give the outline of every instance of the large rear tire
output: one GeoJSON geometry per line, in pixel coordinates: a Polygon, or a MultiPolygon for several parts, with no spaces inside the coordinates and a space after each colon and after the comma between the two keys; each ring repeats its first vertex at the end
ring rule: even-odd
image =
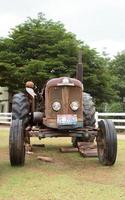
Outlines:
{"type": "Polygon", "coordinates": [[[85,93],[84,91],[83,96],[83,112],[84,120],[83,124],[84,122],[84,127],[87,126],[89,126],[94,127],[95,125],[95,105],[93,101],[92,97],[89,93],[85,93]]]}
{"type": "Polygon", "coordinates": [[[104,165],[110,166],[114,164],[116,160],[117,152],[117,137],[114,125],[112,121],[108,119],[104,119],[106,120],[101,120],[99,123],[99,131],[96,139],[97,141],[97,145],[98,157],[101,164],[104,165]]]}
{"type": "MultiPolygon", "coordinates": [[[[83,96],[83,116],[84,122],[83,120],[84,127],[88,126],[93,127],[95,127],[95,105],[90,94],[89,93],[85,93],[84,91],[83,96]]],[[[74,147],[77,147],[77,143],[80,142],[90,142],[94,141],[95,137],[92,135],[91,134],[89,138],[81,137],[72,137],[72,143],[74,147]]]]}
{"type": "Polygon", "coordinates": [[[24,133],[24,125],[22,120],[16,119],[17,120],[13,120],[11,125],[9,139],[9,148],[10,162],[12,166],[23,166],[25,161],[25,150],[24,133]]]}
{"type": "Polygon", "coordinates": [[[19,94],[15,94],[13,98],[12,105],[12,120],[18,119],[22,119],[24,124],[28,122],[29,118],[30,102],[29,104],[28,97],[25,95],[27,94],[21,93],[17,93],[19,94]]]}
{"type": "Polygon", "coordinates": [[[10,130],[9,142],[9,146],[10,162],[12,166],[20,166],[24,165],[25,159],[25,129],[28,124],[29,120],[30,104],[26,95],[27,94],[21,93],[19,93],[14,95],[12,103],[12,122],[10,130]]]}

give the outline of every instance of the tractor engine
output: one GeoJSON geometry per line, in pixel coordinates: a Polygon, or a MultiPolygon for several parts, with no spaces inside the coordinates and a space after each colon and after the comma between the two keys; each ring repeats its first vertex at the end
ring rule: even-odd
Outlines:
{"type": "Polygon", "coordinates": [[[43,118],[43,124],[49,128],[68,129],[82,128],[83,126],[83,95],[82,97],[83,91],[83,86],[81,82],[79,80],[67,77],[63,77],[59,78],[56,78],[49,81],[48,82],[46,86],[45,93],[45,118],[43,118]]]}

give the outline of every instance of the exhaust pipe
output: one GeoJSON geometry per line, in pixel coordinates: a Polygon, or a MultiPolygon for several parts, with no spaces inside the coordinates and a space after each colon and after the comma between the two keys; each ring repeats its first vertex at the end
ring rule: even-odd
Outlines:
{"type": "Polygon", "coordinates": [[[78,57],[78,63],[76,67],[76,79],[77,79],[83,83],[83,69],[82,56],[82,52],[80,49],[78,57]]]}

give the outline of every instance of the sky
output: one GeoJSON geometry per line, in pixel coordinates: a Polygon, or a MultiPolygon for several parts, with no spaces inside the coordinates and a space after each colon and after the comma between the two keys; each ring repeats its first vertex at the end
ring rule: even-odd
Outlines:
{"type": "Polygon", "coordinates": [[[125,49],[125,0],[33,0],[10,0],[12,1],[6,0],[0,0],[0,37],[6,37],[11,30],[13,28],[17,25],[24,22],[28,17],[36,18],[38,13],[40,12],[44,13],[47,19],[52,19],[55,21],[60,21],[64,24],[66,29],[76,34],[77,38],[83,41],[92,48],[96,48],[98,52],[106,51],[111,57],[115,55],[125,49]]]}

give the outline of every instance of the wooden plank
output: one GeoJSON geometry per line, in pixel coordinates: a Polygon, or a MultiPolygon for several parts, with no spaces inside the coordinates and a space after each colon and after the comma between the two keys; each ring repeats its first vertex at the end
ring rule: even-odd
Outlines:
{"type": "Polygon", "coordinates": [[[78,152],[78,148],[68,147],[61,147],[60,150],[62,153],[67,153],[74,152],[78,152]]]}
{"type": "Polygon", "coordinates": [[[52,162],[50,163],[54,162],[54,159],[49,157],[43,156],[37,156],[37,159],[45,162],[52,162]]]}
{"type": "Polygon", "coordinates": [[[78,142],[78,148],[87,149],[93,149],[97,147],[97,145],[95,143],[91,142],[78,142]]]}
{"type": "Polygon", "coordinates": [[[80,149],[82,150],[79,149],[80,154],[84,157],[97,157],[97,149],[90,149],[86,150],[80,149]]]}
{"type": "Polygon", "coordinates": [[[45,144],[32,144],[33,147],[45,147],[45,144]]]}
{"type": "Polygon", "coordinates": [[[33,155],[35,153],[31,151],[26,151],[26,154],[29,155],[33,155]]]}
{"type": "Polygon", "coordinates": [[[78,142],[78,147],[80,154],[84,157],[97,157],[97,145],[95,143],[91,142],[78,142]]]}

